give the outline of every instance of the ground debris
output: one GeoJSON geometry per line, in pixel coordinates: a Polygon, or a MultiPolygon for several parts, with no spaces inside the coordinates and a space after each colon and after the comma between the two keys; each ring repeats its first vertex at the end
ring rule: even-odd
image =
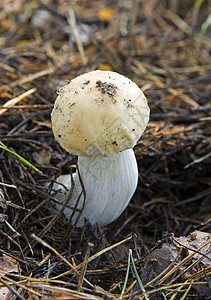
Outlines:
{"type": "MultiPolygon", "coordinates": [[[[11,292],[14,299],[76,299],[79,295],[83,299],[119,299],[122,292],[126,274],[129,249],[133,250],[134,261],[146,293],[141,290],[134,273],[130,270],[125,293],[127,299],[175,299],[207,299],[210,279],[210,254],[207,233],[210,229],[210,144],[211,140],[210,79],[211,68],[210,57],[211,45],[209,27],[205,33],[201,31],[210,13],[210,1],[155,0],[119,1],[70,1],[61,1],[5,0],[0,2],[1,34],[0,45],[0,140],[10,149],[23,157],[43,172],[38,173],[7,151],[0,148],[0,254],[9,257],[20,265],[21,271],[4,273],[0,283],[0,292],[11,292]],[[77,158],[66,153],[56,142],[52,135],[50,115],[59,88],[78,75],[95,69],[116,71],[130,78],[140,86],[147,97],[151,111],[151,117],[147,129],[135,148],[139,171],[139,184],[130,204],[120,218],[106,228],[93,228],[87,223],[82,231],[73,228],[63,216],[55,212],[56,201],[45,184],[52,182],[60,175],[75,171],[77,158]]],[[[105,87],[101,83],[99,88],[106,92],[105,87]]],[[[111,98],[114,91],[110,89],[111,98]]]]}
{"type": "Polygon", "coordinates": [[[211,267],[211,242],[210,238],[211,236],[209,233],[196,230],[195,231],[190,233],[187,237],[181,236],[183,237],[174,238],[175,245],[179,248],[185,249],[184,250],[188,253],[186,254],[190,255],[194,253],[194,259],[200,259],[200,261],[204,266],[205,267],[211,267]],[[209,244],[205,242],[210,241],[209,244]],[[198,252],[199,247],[201,250],[198,252]]]}

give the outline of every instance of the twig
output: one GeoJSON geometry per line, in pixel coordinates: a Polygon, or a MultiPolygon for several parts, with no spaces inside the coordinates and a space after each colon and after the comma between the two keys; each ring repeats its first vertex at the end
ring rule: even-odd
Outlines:
{"type": "MultiPolygon", "coordinates": [[[[9,282],[13,283],[12,284],[17,286],[34,294],[35,295],[39,296],[39,297],[43,296],[41,294],[21,284],[5,276],[1,276],[3,277],[0,280],[0,282],[1,280],[3,284],[6,285],[5,281],[3,280],[5,279],[9,282]]],[[[9,288],[9,286],[7,283],[7,287],[9,288]]],[[[19,299],[23,299],[25,298],[21,298],[19,299]]]]}
{"type": "Polygon", "coordinates": [[[70,6],[68,11],[68,15],[67,19],[70,27],[71,29],[76,42],[83,64],[86,64],[87,62],[87,61],[83,47],[81,40],[79,36],[79,33],[77,28],[77,24],[74,12],[72,6],[70,6]]]}
{"type": "MultiPolygon", "coordinates": [[[[31,237],[35,239],[38,242],[52,251],[62,260],[72,269],[70,270],[73,270],[75,274],[80,275],[79,271],[63,256],[55,249],[53,247],[43,240],[35,235],[36,234],[31,234],[31,237]]],[[[94,287],[88,280],[84,278],[84,281],[93,288],[94,288],[94,287]]]]}
{"type": "MultiPolygon", "coordinates": [[[[88,264],[89,263],[103,254],[109,251],[125,242],[133,238],[133,236],[131,236],[119,242],[104,249],[103,249],[90,257],[88,260],[88,264]]],[[[68,270],[70,271],[64,272],[61,276],[61,274],[54,277],[52,278],[55,279],[56,279],[62,276],[67,275],[73,272],[71,271],[73,270],[68,270]]],[[[81,268],[83,265],[83,263],[82,263],[77,266],[77,269],[81,268]]]]}
{"type": "Polygon", "coordinates": [[[0,115],[1,115],[5,112],[6,112],[8,108],[12,108],[13,106],[19,102],[24,98],[28,96],[36,91],[36,88],[33,88],[16,97],[6,102],[3,106],[5,108],[0,109],[0,115]]]}
{"type": "Polygon", "coordinates": [[[0,89],[1,90],[5,89],[9,87],[11,88],[16,86],[19,85],[20,85],[20,86],[24,84],[32,81],[36,79],[50,74],[54,72],[55,68],[51,67],[51,68],[44,70],[39,71],[33,74],[31,74],[26,77],[19,80],[13,81],[12,83],[6,84],[1,86],[0,89]]]}
{"type": "Polygon", "coordinates": [[[78,291],[81,292],[82,288],[82,286],[84,279],[88,263],[88,260],[90,255],[90,251],[91,249],[94,245],[92,243],[88,243],[88,247],[84,260],[82,270],[81,269],[81,274],[79,278],[78,285],[78,291]]]}

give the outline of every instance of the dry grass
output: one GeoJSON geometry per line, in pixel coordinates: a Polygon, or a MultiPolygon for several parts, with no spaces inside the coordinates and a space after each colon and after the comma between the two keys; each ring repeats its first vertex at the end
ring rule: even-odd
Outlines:
{"type": "Polygon", "coordinates": [[[1,209],[0,252],[10,257],[12,266],[17,263],[22,268],[12,272],[6,271],[0,278],[1,285],[10,289],[13,295],[8,299],[111,299],[120,298],[128,266],[129,249],[133,249],[133,256],[137,271],[143,284],[144,290],[140,286],[134,271],[130,270],[124,296],[129,299],[206,299],[211,265],[203,264],[200,258],[194,258],[197,253],[203,256],[202,250],[211,239],[204,240],[194,253],[188,253],[182,247],[171,260],[172,246],[176,243],[171,233],[176,236],[187,235],[195,229],[208,232],[210,227],[210,180],[209,175],[210,145],[211,47],[209,26],[204,37],[200,35],[202,25],[211,11],[209,1],[190,1],[160,1],[156,0],[124,1],[75,1],[59,1],[17,1],[3,0],[0,5],[1,32],[0,43],[0,121],[0,140],[10,148],[39,168],[44,174],[37,173],[22,163],[13,155],[4,151],[0,151],[0,203],[1,209]],[[66,153],[54,140],[51,129],[50,114],[58,88],[77,75],[95,69],[118,71],[133,80],[145,91],[151,110],[151,118],[147,130],[135,149],[139,167],[139,186],[129,206],[120,218],[106,228],[91,228],[88,223],[82,231],[71,228],[66,220],[53,209],[54,201],[42,183],[53,180],[61,173],[67,173],[76,162],[76,158],[66,153]],[[155,251],[165,244],[171,249],[165,263],[155,251]]]}

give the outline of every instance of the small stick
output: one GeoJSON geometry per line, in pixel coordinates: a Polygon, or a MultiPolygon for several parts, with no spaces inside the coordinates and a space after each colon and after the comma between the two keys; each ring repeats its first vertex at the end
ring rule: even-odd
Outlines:
{"type": "MultiPolygon", "coordinates": [[[[108,248],[105,248],[88,258],[87,264],[88,263],[89,263],[100,256],[108,251],[109,251],[125,242],[133,238],[133,235],[132,235],[117,243],[107,247],[108,248]]],[[[66,271],[66,272],[61,275],[64,276],[65,276],[73,272],[71,271],[73,270],[70,270],[66,271]]],[[[78,264],[76,269],[78,269],[82,267],[84,263],[83,261],[82,263],[78,264]]],[[[57,279],[62,276],[60,275],[58,275],[52,278],[50,279],[57,279]]]]}
{"type": "MultiPolygon", "coordinates": [[[[49,249],[53,252],[71,268],[74,272],[80,276],[80,274],[78,270],[63,256],[55,249],[50,245],[46,242],[34,234],[31,234],[31,237],[35,239],[38,242],[49,249]]],[[[84,278],[84,281],[93,288],[95,287],[88,281],[88,280],[84,278]]]]}
{"type": "Polygon", "coordinates": [[[81,292],[82,292],[82,287],[86,271],[87,270],[88,260],[90,256],[90,251],[91,249],[94,245],[92,243],[88,243],[88,247],[84,260],[81,272],[81,276],[79,277],[78,284],[78,291],[81,292]]]}
{"type": "Polygon", "coordinates": [[[16,231],[9,222],[8,223],[6,219],[5,221],[6,225],[10,228],[13,233],[15,233],[16,237],[19,236],[21,236],[21,234],[16,231]]]}
{"type": "Polygon", "coordinates": [[[55,69],[52,66],[51,68],[44,70],[42,70],[32,74],[30,74],[26,77],[16,80],[14,82],[3,85],[0,88],[0,90],[2,90],[9,87],[12,88],[18,85],[22,85],[26,83],[30,82],[36,79],[50,74],[54,72],[55,69]]]}
{"type": "Polygon", "coordinates": [[[68,11],[68,15],[67,20],[69,25],[71,29],[77,45],[83,64],[86,64],[87,62],[87,58],[86,58],[82,43],[79,37],[78,29],[77,28],[77,24],[74,12],[72,7],[70,6],[69,10],[68,11]]]}
{"type": "Polygon", "coordinates": [[[5,286],[9,289],[17,296],[18,296],[19,299],[23,299],[24,300],[20,294],[18,294],[18,292],[13,289],[5,280],[6,280],[10,283],[11,283],[16,286],[28,291],[29,292],[34,293],[32,294],[39,296],[39,297],[43,296],[39,293],[30,288],[27,287],[17,282],[16,282],[10,278],[6,277],[7,276],[2,276],[2,278],[0,280],[5,286]]]}
{"type": "Polygon", "coordinates": [[[7,112],[7,108],[11,108],[12,107],[19,102],[24,98],[28,96],[36,91],[36,88],[33,88],[16,97],[6,102],[3,106],[5,108],[0,109],[0,115],[2,115],[6,110],[7,112]]]}

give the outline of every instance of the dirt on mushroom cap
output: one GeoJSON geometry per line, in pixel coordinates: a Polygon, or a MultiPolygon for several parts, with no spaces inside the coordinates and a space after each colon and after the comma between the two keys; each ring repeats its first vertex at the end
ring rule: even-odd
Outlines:
{"type": "Polygon", "coordinates": [[[85,156],[108,155],[115,152],[119,152],[133,147],[142,134],[145,129],[149,119],[149,109],[146,98],[140,89],[136,84],[126,77],[114,72],[97,70],[82,75],[75,78],[66,86],[60,89],[52,114],[52,128],[55,137],[62,147],[72,154],[85,156]]]}

